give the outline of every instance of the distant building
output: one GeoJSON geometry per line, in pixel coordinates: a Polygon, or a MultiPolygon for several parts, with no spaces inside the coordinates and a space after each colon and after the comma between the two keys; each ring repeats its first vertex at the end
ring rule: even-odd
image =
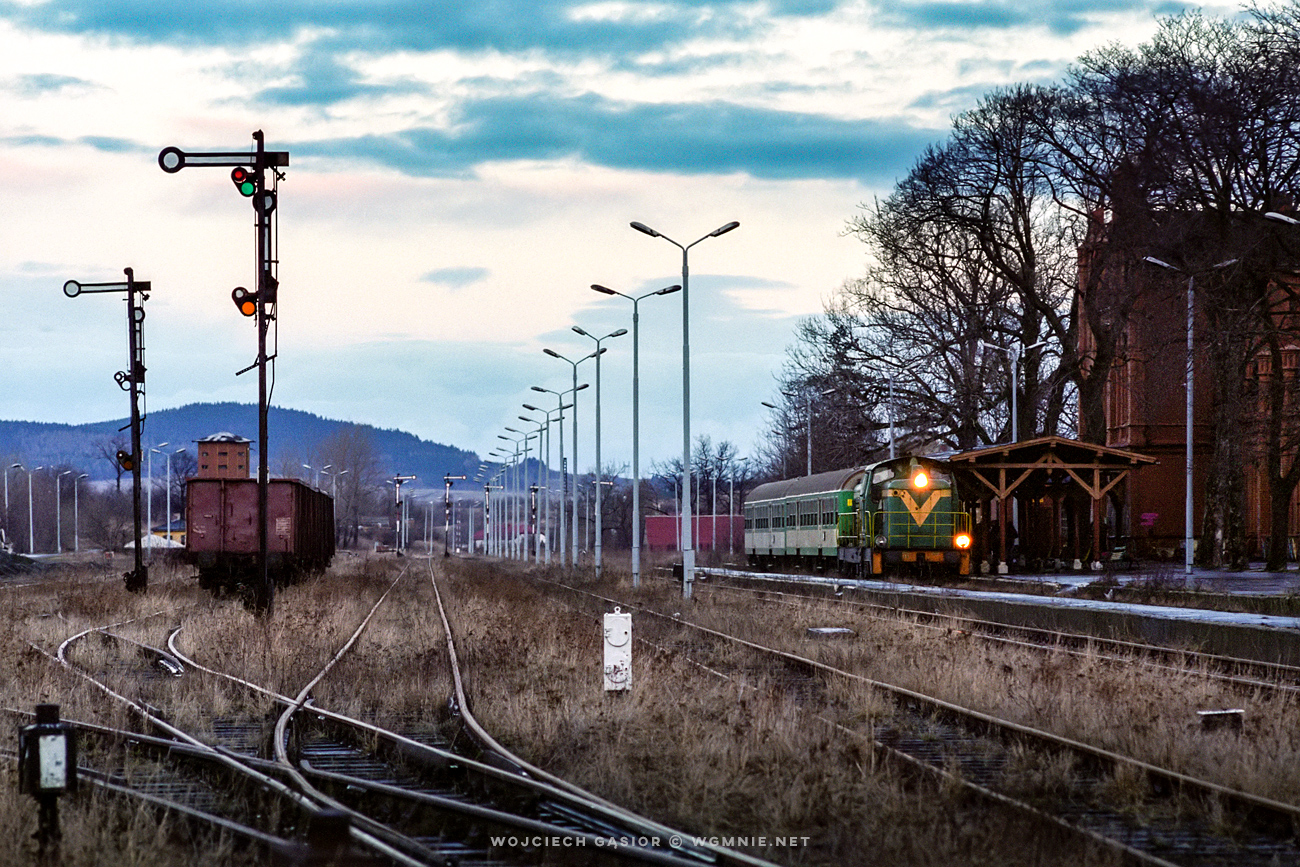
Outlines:
{"type": "Polygon", "coordinates": [[[250,474],[250,464],[249,460],[251,440],[239,436],[229,432],[219,432],[196,441],[198,448],[197,470],[196,478],[248,478],[250,474]]]}

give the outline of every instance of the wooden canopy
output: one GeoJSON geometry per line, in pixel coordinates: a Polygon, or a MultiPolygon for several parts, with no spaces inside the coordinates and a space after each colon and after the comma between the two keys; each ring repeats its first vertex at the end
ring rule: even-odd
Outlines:
{"type": "MultiPolygon", "coordinates": [[[[1104,498],[1135,469],[1158,462],[1155,458],[1128,451],[1055,436],[1048,436],[1011,444],[993,446],[954,454],[948,459],[969,482],[966,489],[985,493],[979,499],[996,499],[999,503],[999,516],[1006,514],[1006,501],[1011,497],[1030,498],[1051,497],[1055,503],[1068,497],[1072,489],[1083,492],[1093,503],[1093,530],[1092,549],[1095,558],[1101,549],[1101,519],[1104,498]]],[[[1006,552],[1006,521],[999,521],[999,551],[1006,552]]],[[[1059,534],[1059,525],[1052,531],[1059,534]]]]}

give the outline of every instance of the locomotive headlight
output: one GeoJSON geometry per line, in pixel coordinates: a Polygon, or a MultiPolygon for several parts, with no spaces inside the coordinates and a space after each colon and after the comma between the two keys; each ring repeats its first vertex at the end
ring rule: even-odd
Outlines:
{"type": "Polygon", "coordinates": [[[875,538],[875,545],[882,548],[887,546],[888,542],[888,537],[882,534],[875,538]]]}
{"type": "Polygon", "coordinates": [[[957,549],[968,549],[971,545],[972,540],[970,535],[966,533],[959,533],[954,538],[954,544],[957,549]]]}
{"type": "Polygon", "coordinates": [[[929,479],[926,473],[922,470],[918,470],[912,477],[912,483],[915,488],[920,489],[924,489],[928,487],[929,479]]]}

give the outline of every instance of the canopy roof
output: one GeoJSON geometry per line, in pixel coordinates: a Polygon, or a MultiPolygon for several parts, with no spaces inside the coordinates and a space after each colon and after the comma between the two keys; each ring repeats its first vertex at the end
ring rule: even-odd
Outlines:
{"type": "MultiPolygon", "coordinates": [[[[1093,499],[1100,499],[1136,468],[1157,463],[1157,459],[1134,452],[1056,436],[1047,436],[1012,444],[998,445],[954,454],[947,459],[956,469],[964,471],[984,487],[983,493],[1005,499],[1023,485],[1037,492],[1072,480],[1093,499]]],[[[967,493],[978,493],[968,486],[967,493]]]]}

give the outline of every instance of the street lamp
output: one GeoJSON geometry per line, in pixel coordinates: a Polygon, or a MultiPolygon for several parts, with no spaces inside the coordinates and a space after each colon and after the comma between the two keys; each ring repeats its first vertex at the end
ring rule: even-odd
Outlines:
{"type": "Polygon", "coordinates": [[[152,454],[156,452],[162,454],[161,450],[170,444],[167,442],[163,442],[149,448],[147,455],[147,479],[145,487],[147,494],[146,510],[147,514],[147,530],[146,535],[149,539],[148,552],[149,559],[152,560],[153,537],[152,508],[153,491],[152,484],[152,454]]]}
{"type": "MultiPolygon", "coordinates": [[[[549,416],[546,421],[542,421],[521,415],[517,419],[528,423],[537,425],[537,430],[529,434],[529,438],[536,436],[538,440],[538,466],[536,482],[532,489],[539,490],[543,489],[541,477],[543,466],[545,466],[547,474],[546,484],[549,485],[549,468],[542,456],[543,443],[542,432],[549,423],[549,416]]],[[[528,510],[529,521],[532,525],[534,533],[533,546],[533,562],[540,562],[540,540],[541,530],[536,500],[530,500],[528,510]]],[[[524,408],[529,409],[535,409],[525,403],[524,408]]],[[[549,452],[549,439],[546,444],[549,452]]]]}
{"type": "Polygon", "coordinates": [[[29,525],[29,543],[28,554],[34,554],[34,522],[33,517],[32,474],[36,471],[43,469],[45,467],[38,467],[33,470],[29,470],[20,463],[14,463],[10,468],[25,471],[28,475],[28,503],[29,525]]]}
{"type": "MultiPolygon", "coordinates": [[[[173,454],[180,454],[186,450],[182,447],[166,453],[166,505],[167,515],[166,524],[168,541],[172,542],[172,482],[170,464],[170,460],[173,454]]],[[[158,451],[158,447],[150,450],[153,451],[158,451]]],[[[164,442],[163,446],[168,445],[164,442]]]]}
{"type": "Polygon", "coordinates": [[[54,479],[56,495],[56,554],[62,554],[61,533],[61,478],[66,475],[71,474],[72,470],[67,470],[54,474],[54,468],[51,468],[54,479]]]}
{"type": "Polygon", "coordinates": [[[603,294],[625,298],[633,302],[633,374],[632,383],[633,429],[632,433],[633,459],[633,521],[632,552],[632,581],[634,589],[640,586],[640,553],[642,532],[639,490],[640,485],[639,462],[639,302],[647,297],[666,295],[681,291],[681,285],[674,285],[633,297],[597,284],[591,284],[592,289],[603,294]]]}
{"type": "Polygon", "coordinates": [[[575,393],[573,417],[572,418],[573,452],[573,467],[574,481],[572,497],[571,555],[571,567],[576,568],[578,547],[577,542],[578,507],[577,502],[578,493],[577,489],[578,463],[578,431],[576,406],[577,376],[576,372],[578,364],[590,358],[597,357],[598,353],[606,350],[599,350],[575,361],[568,358],[548,348],[543,348],[544,354],[571,364],[573,389],[575,393]]]}
{"type": "MultiPolygon", "coordinates": [[[[451,515],[451,502],[450,493],[453,481],[467,479],[464,474],[458,475],[444,474],[445,487],[444,504],[444,558],[449,557],[449,547],[451,515]]],[[[431,552],[431,548],[426,541],[426,546],[431,552]]],[[[426,515],[429,513],[426,506],[426,515]]]]}
{"type": "Polygon", "coordinates": [[[578,326],[572,326],[572,330],[579,335],[587,337],[595,342],[596,370],[595,388],[596,392],[595,468],[596,472],[596,501],[595,505],[596,533],[594,553],[595,575],[600,578],[602,568],[602,538],[603,534],[602,505],[603,496],[600,487],[602,480],[601,451],[601,377],[600,377],[602,341],[628,334],[627,329],[620,329],[598,338],[578,326]]]}
{"type": "MultiPolygon", "coordinates": [[[[518,461],[520,454],[520,445],[523,444],[525,449],[523,453],[525,457],[524,470],[524,489],[527,484],[526,470],[527,440],[529,435],[523,434],[517,439],[498,433],[498,438],[514,444],[514,451],[512,461],[512,473],[515,483],[514,487],[518,488],[518,461]]],[[[510,510],[513,514],[514,531],[517,536],[518,520],[518,511],[514,498],[509,496],[510,510]]],[[[506,539],[507,545],[507,556],[512,549],[518,550],[510,539],[506,539]]],[[[514,433],[522,433],[514,429],[506,426],[505,430],[514,433]]],[[[510,490],[511,484],[507,482],[506,491],[510,490]]],[[[518,555],[513,559],[522,559],[518,555]]]]}
{"type": "Polygon", "coordinates": [[[89,478],[87,473],[83,473],[74,477],[74,553],[79,553],[79,483],[81,479],[89,478]]]}
{"type": "MultiPolygon", "coordinates": [[[[556,391],[537,386],[532,386],[531,390],[541,393],[548,393],[556,396],[557,400],[559,435],[559,449],[561,456],[561,492],[559,513],[560,521],[559,533],[560,551],[560,564],[564,563],[566,542],[566,513],[564,495],[568,490],[568,474],[565,465],[563,438],[563,409],[573,408],[576,416],[576,393],[589,387],[587,382],[564,391],[556,391]],[[563,403],[564,395],[574,394],[574,402],[567,405],[563,403]]],[[[576,440],[576,418],[573,429],[576,440]]],[[[576,513],[574,520],[576,529],[576,513]]]]}
{"type": "MultiPolygon", "coordinates": [[[[1193,571],[1193,454],[1194,426],[1193,422],[1194,394],[1194,274],[1151,256],[1147,256],[1141,261],[1187,276],[1186,304],[1185,434],[1186,438],[1185,451],[1185,574],[1190,576],[1193,571]]],[[[1222,269],[1238,262],[1235,258],[1211,266],[1209,270],[1222,269]]]]}
{"type": "MultiPolygon", "coordinates": [[[[1018,427],[1018,366],[1019,360],[1023,353],[1013,346],[1009,348],[979,340],[977,345],[982,349],[993,349],[1005,354],[1009,357],[1011,376],[1011,441],[1013,445],[1019,442],[1018,427]]],[[[1046,341],[1040,341],[1025,348],[1024,353],[1046,345],[1046,341]]]]}
{"type": "MultiPolygon", "coordinates": [[[[689,486],[691,477],[690,404],[689,323],[689,279],[688,252],[690,248],[710,237],[717,237],[733,230],[740,225],[737,221],[730,222],[687,245],[683,245],[642,223],[634,221],[629,224],[633,229],[652,237],[660,237],[682,250],[683,336],[683,483],[689,486]]],[[[682,497],[685,508],[683,516],[683,598],[689,599],[694,578],[695,563],[689,496],[682,497]]]]}

